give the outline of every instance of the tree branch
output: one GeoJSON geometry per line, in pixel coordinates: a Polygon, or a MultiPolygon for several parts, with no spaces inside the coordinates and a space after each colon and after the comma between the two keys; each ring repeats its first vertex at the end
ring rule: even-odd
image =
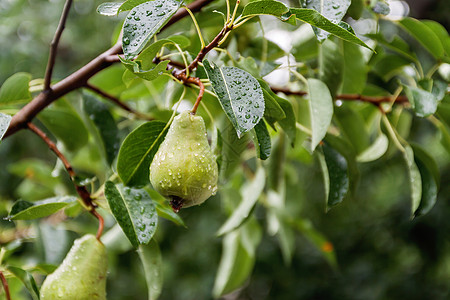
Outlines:
{"type": "MultiPolygon", "coordinates": [[[[22,129],[26,128],[28,123],[41,111],[55,100],[79,88],[84,86],[91,77],[108,67],[114,63],[109,60],[112,55],[116,55],[122,53],[121,43],[118,43],[95,58],[90,62],[74,73],[54,85],[51,90],[45,90],[38,95],[29,103],[25,106],[16,114],[12,118],[10,125],[3,138],[7,137],[22,129]]],[[[180,9],[161,30],[162,31],[183,18],[190,14],[184,9],[180,9]]],[[[214,0],[197,0],[188,5],[189,9],[194,12],[198,12],[205,6],[214,0]]]]}
{"type": "Polygon", "coordinates": [[[9,286],[7,281],[3,273],[3,272],[0,271],[0,279],[1,281],[5,292],[6,300],[11,300],[10,292],[9,290],[9,286]]]}
{"type": "Polygon", "coordinates": [[[75,187],[77,192],[90,213],[96,217],[99,221],[99,226],[97,234],[97,238],[100,238],[103,230],[103,226],[104,222],[102,217],[95,210],[97,205],[93,203],[92,199],[89,192],[85,186],[81,186],[76,183],[76,174],[72,167],[68,161],[65,157],[59,150],[54,142],[50,140],[46,134],[40,129],[33,124],[30,121],[27,125],[29,129],[42,139],[61,161],[66,169],[75,187]]]}
{"type": "MultiPolygon", "coordinates": [[[[357,94],[341,94],[336,96],[336,99],[343,100],[352,100],[372,103],[373,104],[378,105],[385,102],[392,102],[392,97],[388,96],[368,96],[357,94]]],[[[305,91],[293,91],[287,88],[273,87],[271,85],[271,90],[276,93],[280,92],[289,95],[305,96],[308,93],[305,91]]],[[[394,103],[408,103],[409,101],[406,96],[400,95],[395,99],[394,103]]]]}
{"type": "Polygon", "coordinates": [[[65,27],[65,25],[70,9],[73,0],[66,0],[60,20],[56,31],[53,39],[51,43],[50,49],[49,58],[46,70],[44,82],[44,90],[48,90],[52,88],[50,86],[51,84],[51,80],[57,52],[57,48],[63,31],[65,27]]]}
{"type": "Polygon", "coordinates": [[[142,119],[148,120],[152,120],[154,119],[149,117],[135,110],[114,96],[105,92],[102,90],[94,86],[89,83],[86,83],[85,88],[86,88],[105,98],[109,100],[126,111],[127,111],[133,114],[142,119]]]}

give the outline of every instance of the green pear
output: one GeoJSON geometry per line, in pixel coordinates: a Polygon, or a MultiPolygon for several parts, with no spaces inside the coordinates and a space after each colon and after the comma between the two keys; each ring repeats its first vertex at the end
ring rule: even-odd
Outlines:
{"type": "Polygon", "coordinates": [[[178,212],[181,207],[188,207],[202,203],[217,191],[218,171],[218,167],[214,156],[208,143],[204,121],[202,117],[193,115],[188,110],[175,117],[162,144],[155,155],[150,167],[150,180],[154,188],[161,194],[169,198],[174,211],[178,212]]]}
{"type": "Polygon", "coordinates": [[[107,256],[105,247],[94,235],[89,234],[77,239],[62,263],[57,269],[44,280],[40,293],[41,300],[52,300],[56,299],[75,300],[87,300],[94,299],[99,300],[106,299],[106,290],[107,256]]]}

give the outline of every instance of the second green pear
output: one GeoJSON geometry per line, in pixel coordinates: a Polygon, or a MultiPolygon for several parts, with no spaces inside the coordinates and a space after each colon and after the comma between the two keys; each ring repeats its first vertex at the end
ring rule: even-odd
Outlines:
{"type": "Polygon", "coordinates": [[[187,207],[200,204],[217,192],[218,171],[218,167],[214,156],[208,143],[204,121],[202,117],[193,115],[188,110],[175,117],[163,142],[155,155],[150,167],[150,180],[153,186],[157,191],[171,200],[172,206],[176,212],[182,207],[187,207]]]}
{"type": "Polygon", "coordinates": [[[75,240],[74,244],[60,266],[51,274],[45,279],[40,291],[40,300],[55,300],[59,299],[72,300],[106,300],[106,294],[107,258],[105,247],[94,235],[88,234],[79,239],[75,240]]]}

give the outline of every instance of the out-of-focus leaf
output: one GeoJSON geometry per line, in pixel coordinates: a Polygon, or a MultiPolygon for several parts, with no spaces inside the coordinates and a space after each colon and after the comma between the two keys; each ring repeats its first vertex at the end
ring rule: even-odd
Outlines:
{"type": "Polygon", "coordinates": [[[357,161],[360,162],[370,162],[378,159],[385,154],[388,148],[389,142],[389,141],[386,135],[382,134],[380,134],[374,142],[367,148],[357,156],[357,161]]]}
{"type": "Polygon", "coordinates": [[[88,94],[84,94],[84,109],[86,113],[89,117],[94,123],[100,135],[106,157],[109,164],[112,164],[119,150],[120,144],[118,133],[118,129],[113,117],[109,111],[107,106],[93,96],[88,94]]]}
{"type": "Polygon", "coordinates": [[[121,227],[133,246],[137,247],[141,244],[148,244],[156,230],[158,219],[155,206],[148,193],[143,189],[138,189],[125,187],[121,184],[115,185],[110,181],[105,182],[105,195],[111,210],[117,222],[121,227]]]}
{"type": "Polygon", "coordinates": [[[344,104],[340,107],[335,108],[335,112],[334,116],[340,129],[342,133],[352,145],[357,153],[361,152],[368,147],[370,142],[369,138],[369,134],[366,128],[365,120],[361,114],[355,110],[352,106],[344,104]]]}
{"type": "Polygon", "coordinates": [[[308,79],[308,96],[310,104],[310,111],[311,123],[312,135],[311,150],[313,151],[320,142],[325,136],[332,119],[333,111],[333,103],[332,98],[327,86],[321,81],[316,79],[308,79]]]}
{"type": "Polygon", "coordinates": [[[343,64],[343,80],[341,93],[350,93],[361,94],[366,84],[367,74],[368,69],[365,61],[362,49],[354,44],[352,44],[344,41],[343,46],[344,61],[343,64]]]}
{"type": "Polygon", "coordinates": [[[134,186],[145,185],[149,182],[149,167],[152,160],[164,138],[167,132],[165,123],[158,121],[151,121],[140,126],[130,133],[125,139],[119,151],[117,166],[117,170],[122,182],[126,185],[134,186]]]}
{"type": "Polygon", "coordinates": [[[249,218],[250,214],[253,209],[263,190],[265,185],[265,173],[263,167],[258,168],[254,178],[251,182],[241,188],[241,192],[242,200],[238,207],[233,211],[233,213],[221,227],[216,234],[219,235],[227,234],[240,226],[249,218]]]}
{"type": "Polygon", "coordinates": [[[331,266],[336,269],[337,267],[337,261],[335,251],[332,243],[328,241],[326,237],[315,229],[312,223],[308,220],[301,219],[297,219],[292,222],[293,227],[297,229],[299,232],[303,233],[308,240],[317,248],[331,266]]]}
{"type": "Polygon", "coordinates": [[[68,196],[59,196],[56,197],[34,202],[28,202],[23,200],[19,200],[15,202],[11,210],[10,214],[8,218],[12,220],[28,220],[46,217],[54,213],[72,203],[76,201],[76,197],[68,196]]]}
{"type": "Polygon", "coordinates": [[[252,133],[253,133],[254,130],[254,134],[251,135],[254,142],[257,155],[257,157],[261,159],[261,160],[265,160],[270,156],[271,150],[271,141],[270,136],[265,123],[263,120],[259,120],[261,121],[253,128],[252,133]]]}
{"type": "Polygon", "coordinates": [[[342,82],[343,78],[344,63],[344,59],[341,48],[334,42],[330,40],[325,40],[319,47],[319,55],[318,59],[319,63],[319,79],[327,85],[333,97],[335,96],[342,82]]]}
{"type": "Polygon", "coordinates": [[[450,57],[450,37],[445,27],[437,22],[432,20],[421,20],[420,22],[425,25],[430,29],[437,35],[441,42],[444,49],[445,54],[450,57]]]}
{"type": "Polygon", "coordinates": [[[422,117],[426,117],[435,113],[437,109],[438,102],[435,96],[431,93],[419,88],[408,86],[404,86],[405,92],[417,116],[422,117]]]}
{"type": "Polygon", "coordinates": [[[260,85],[256,79],[247,72],[235,67],[227,67],[219,68],[214,63],[210,64],[206,59],[203,63],[206,71],[216,94],[221,104],[224,111],[236,130],[238,137],[240,137],[246,132],[250,130],[260,121],[263,116],[265,108],[263,93],[260,85]]]}
{"type": "Polygon", "coordinates": [[[224,295],[240,287],[246,280],[252,271],[255,261],[255,254],[256,248],[261,241],[262,233],[259,225],[255,220],[250,220],[240,228],[225,235],[223,242],[223,248],[221,260],[218,268],[213,290],[214,297],[218,298],[219,296],[224,295]]]}
{"type": "Polygon", "coordinates": [[[408,145],[403,153],[403,157],[406,163],[407,168],[409,177],[409,182],[411,194],[411,216],[413,216],[419,207],[421,201],[422,195],[422,181],[420,172],[414,160],[414,153],[412,148],[408,145]]]}
{"type": "Polygon", "coordinates": [[[31,79],[31,75],[27,73],[20,72],[15,74],[10,77],[1,85],[0,90],[0,105],[21,103],[26,102],[32,99],[31,94],[29,90],[29,83],[31,79]]]}
{"type": "Polygon", "coordinates": [[[444,53],[444,49],[440,40],[438,36],[426,25],[420,21],[413,18],[408,17],[403,19],[399,22],[404,28],[408,32],[416,39],[436,58],[440,58],[444,53]]]}
{"type": "Polygon", "coordinates": [[[162,259],[160,250],[158,245],[153,238],[148,245],[140,245],[138,249],[138,253],[142,263],[147,284],[148,290],[148,300],[156,300],[161,293],[163,281],[162,267],[162,259]]]}
{"type": "Polygon", "coordinates": [[[49,130],[53,134],[60,140],[62,141],[68,151],[76,151],[85,145],[88,141],[88,132],[84,124],[78,115],[73,110],[66,108],[49,108],[39,113],[38,118],[49,130]]]}
{"type": "Polygon", "coordinates": [[[411,145],[414,151],[414,159],[419,171],[421,176],[422,188],[422,193],[419,207],[418,208],[415,213],[415,216],[420,216],[428,213],[433,207],[436,202],[439,187],[440,179],[439,170],[437,165],[434,159],[423,149],[417,145],[411,145]]]}
{"type": "Polygon", "coordinates": [[[28,272],[20,268],[11,266],[8,266],[7,269],[16,277],[21,280],[24,285],[31,296],[33,300],[39,300],[39,290],[35,281],[32,275],[28,272]]]}

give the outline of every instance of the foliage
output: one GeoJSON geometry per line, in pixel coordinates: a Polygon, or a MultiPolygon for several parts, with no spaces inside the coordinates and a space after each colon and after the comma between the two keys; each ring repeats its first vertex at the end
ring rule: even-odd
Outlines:
{"type": "MultiPolygon", "coordinates": [[[[32,53],[8,52],[9,61],[2,59],[0,97],[0,216],[0,275],[6,276],[13,299],[38,299],[42,280],[59,266],[75,238],[96,231],[108,251],[108,299],[201,299],[221,297],[259,299],[381,299],[444,299],[449,296],[450,246],[443,233],[448,232],[450,156],[450,38],[445,28],[435,21],[406,17],[393,21],[389,16],[389,5],[383,1],[338,0],[334,1],[161,1],[129,0],[124,2],[100,4],[96,10],[91,4],[88,16],[80,16],[80,7],[75,0],[75,15],[70,14],[61,40],[55,66],[55,80],[41,79],[45,69],[42,44],[32,53]],[[149,180],[149,167],[176,113],[188,110],[203,117],[220,172],[219,191],[201,206],[183,209],[178,214],[171,210],[168,201],[154,190],[149,180]],[[82,60],[109,44],[104,28],[115,46],[65,79],[80,62],[80,58],[63,60],[80,45],[82,60]],[[13,60],[26,56],[29,64],[36,59],[38,68],[29,67],[3,74],[13,60]]],[[[25,4],[20,1],[1,5],[14,17],[25,4]]],[[[57,1],[48,7],[55,25],[63,3],[57,1]]]]}

